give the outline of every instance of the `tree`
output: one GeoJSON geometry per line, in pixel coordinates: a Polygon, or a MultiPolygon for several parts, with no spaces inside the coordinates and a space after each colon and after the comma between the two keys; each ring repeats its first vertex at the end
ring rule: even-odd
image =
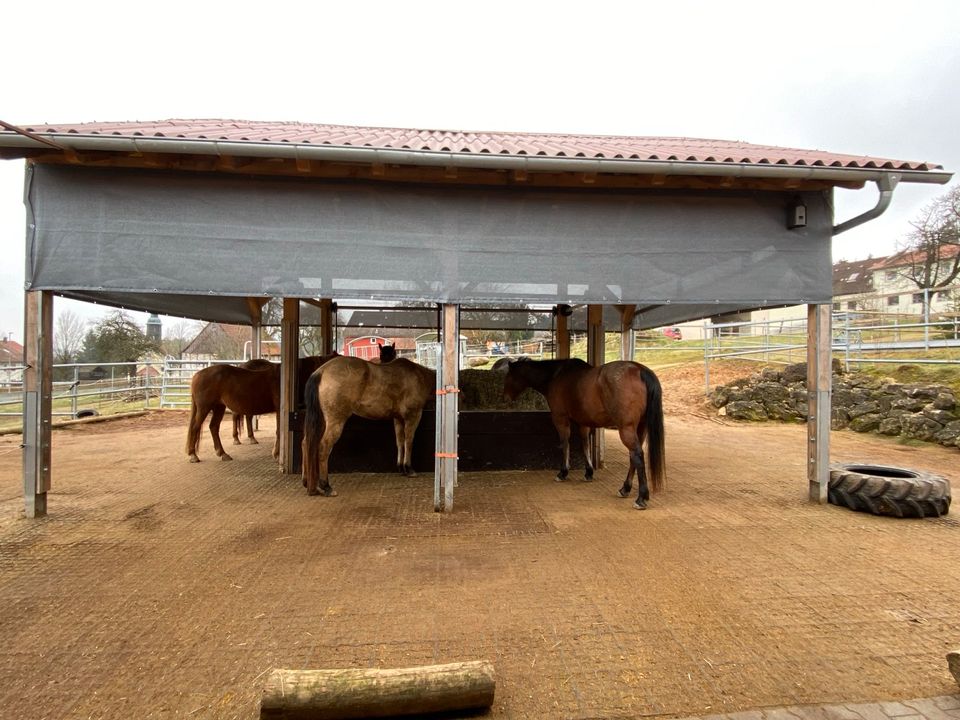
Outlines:
{"type": "MultiPolygon", "coordinates": [[[[121,362],[134,363],[146,353],[150,351],[159,352],[159,348],[151,341],[134,321],[123,311],[118,310],[109,314],[91,328],[86,335],[81,356],[85,362],[121,362]]],[[[135,370],[131,369],[129,374],[134,374],[135,370]]]]}
{"type": "Polygon", "coordinates": [[[53,334],[53,344],[54,362],[58,364],[66,364],[75,362],[79,356],[84,346],[85,324],[77,314],[68,309],[58,313],[53,334]]]}
{"type": "Polygon", "coordinates": [[[166,355],[179,359],[182,357],[183,351],[197,334],[198,330],[197,323],[189,320],[182,320],[168,327],[161,344],[162,352],[166,355]]]}
{"type": "MultiPolygon", "coordinates": [[[[935,290],[946,287],[960,275],[960,185],[957,185],[923,209],[919,217],[911,222],[912,230],[908,235],[901,254],[906,263],[900,274],[922,290],[935,290]]],[[[924,314],[928,312],[930,292],[925,293],[924,314]]]]}

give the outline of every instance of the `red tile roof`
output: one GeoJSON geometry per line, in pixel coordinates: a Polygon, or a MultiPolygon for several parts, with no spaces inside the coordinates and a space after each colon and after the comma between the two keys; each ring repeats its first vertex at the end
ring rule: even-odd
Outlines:
{"type": "Polygon", "coordinates": [[[641,161],[671,161],[728,164],[750,164],[898,170],[941,170],[939,164],[759,145],[735,141],[698,139],[678,137],[644,137],[498,132],[480,132],[344,126],[290,122],[237,121],[209,119],[171,119],[162,121],[36,125],[20,126],[36,135],[64,135],[164,138],[174,140],[195,140],[367,148],[456,153],[474,153],[500,155],[619,159],[641,161]]]}
{"type": "Polygon", "coordinates": [[[0,363],[9,364],[19,364],[23,362],[24,358],[24,349],[21,344],[11,339],[0,340],[0,363]]]}

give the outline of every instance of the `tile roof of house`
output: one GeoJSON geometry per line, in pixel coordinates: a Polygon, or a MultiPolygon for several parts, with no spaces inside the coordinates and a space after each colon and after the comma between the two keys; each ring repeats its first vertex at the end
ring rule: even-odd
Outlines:
{"type": "Polygon", "coordinates": [[[13,340],[8,339],[6,340],[0,340],[0,363],[9,364],[19,364],[23,362],[24,358],[24,349],[21,344],[13,340]]]}
{"type": "MultiPolygon", "coordinates": [[[[281,144],[385,149],[443,153],[614,159],[641,161],[666,161],[729,164],[803,166],[856,169],[879,169],[920,171],[941,170],[942,166],[932,163],[761,145],[737,141],[700,139],[680,137],[648,137],[506,132],[487,132],[347,126],[290,122],[270,122],[206,119],[172,119],[146,122],[97,122],[77,124],[28,124],[21,129],[38,136],[100,136],[198,141],[224,141],[255,144],[281,144]]],[[[12,131],[2,131],[0,136],[10,136],[12,131]]]]}
{"type": "Polygon", "coordinates": [[[877,259],[869,258],[864,260],[852,261],[839,261],[833,265],[833,296],[840,296],[854,294],[868,293],[873,291],[873,282],[872,271],[877,264],[877,259]]]}

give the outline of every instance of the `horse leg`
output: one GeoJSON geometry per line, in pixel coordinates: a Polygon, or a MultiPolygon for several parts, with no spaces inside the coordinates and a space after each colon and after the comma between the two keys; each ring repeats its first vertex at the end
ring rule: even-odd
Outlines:
{"type": "Polygon", "coordinates": [[[411,413],[404,417],[402,421],[404,438],[403,449],[403,474],[409,477],[415,477],[418,476],[412,466],[412,445],[416,429],[420,421],[422,413],[422,409],[418,408],[411,413]]]}
{"type": "Polygon", "coordinates": [[[280,417],[279,402],[276,407],[278,408],[276,412],[276,430],[274,446],[272,452],[272,456],[275,460],[279,460],[280,452],[280,417]]]}
{"type": "Polygon", "coordinates": [[[234,413],[232,414],[233,438],[233,445],[241,445],[240,434],[242,426],[242,416],[234,413]]]}
{"type": "Polygon", "coordinates": [[[194,399],[191,404],[191,415],[188,427],[187,452],[190,463],[200,462],[197,452],[203,423],[209,411],[206,407],[201,408],[194,399]]]}
{"type": "Polygon", "coordinates": [[[229,461],[233,459],[224,449],[219,436],[219,428],[226,409],[224,405],[217,403],[213,408],[209,428],[213,441],[216,453],[220,457],[222,461],[229,461]]]}
{"type": "Polygon", "coordinates": [[[562,442],[562,465],[555,479],[558,482],[565,481],[568,477],[570,465],[570,455],[569,442],[571,429],[569,418],[554,416],[553,421],[562,442]]]}
{"type": "Polygon", "coordinates": [[[253,424],[254,416],[250,415],[246,415],[245,418],[246,422],[247,436],[250,444],[259,444],[254,435],[253,424]]]}
{"type": "Polygon", "coordinates": [[[399,473],[404,474],[404,425],[401,419],[395,418],[393,422],[394,424],[396,447],[397,445],[397,455],[396,468],[399,473]]]}
{"type": "Polygon", "coordinates": [[[578,426],[585,463],[585,471],[584,482],[592,481],[594,473],[594,468],[592,465],[590,447],[590,432],[591,428],[582,426],[578,426]]]}
{"type": "Polygon", "coordinates": [[[645,461],[642,438],[638,435],[637,428],[629,426],[619,428],[620,439],[629,452],[630,462],[626,480],[618,493],[620,497],[627,497],[632,489],[632,479],[635,472],[638,479],[638,496],[633,508],[642,510],[647,508],[646,503],[650,497],[645,468],[645,461]]]}
{"type": "Polygon", "coordinates": [[[345,421],[327,423],[318,447],[319,465],[318,480],[319,488],[307,486],[308,495],[323,495],[329,497],[337,496],[337,492],[333,490],[329,482],[329,457],[335,444],[341,435],[345,421]]]}

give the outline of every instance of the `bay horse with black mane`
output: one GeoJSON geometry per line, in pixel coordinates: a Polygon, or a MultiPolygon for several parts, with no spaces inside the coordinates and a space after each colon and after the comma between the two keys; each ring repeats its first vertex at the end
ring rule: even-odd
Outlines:
{"type": "MultiPolygon", "coordinates": [[[[190,462],[199,462],[197,451],[203,423],[207,416],[211,416],[209,427],[216,453],[224,462],[233,459],[224,449],[219,436],[219,428],[227,408],[236,416],[250,416],[276,412],[277,418],[277,433],[273,450],[273,458],[279,457],[280,365],[258,359],[255,363],[255,370],[231,365],[213,365],[196,372],[191,381],[191,408],[186,449],[190,462]]],[[[313,356],[300,358],[298,363],[299,393],[301,398],[306,380],[315,369],[337,354],[326,356],[313,356]]]]}
{"type": "Polygon", "coordinates": [[[316,370],[307,381],[305,392],[306,410],[302,443],[303,483],[309,495],[336,496],[329,482],[329,456],[349,417],[354,414],[369,419],[393,419],[397,448],[397,469],[405,475],[415,475],[412,466],[412,442],[424,407],[436,390],[435,371],[403,358],[380,364],[353,357],[341,356],[331,360],[316,370]]]}
{"type": "Polygon", "coordinates": [[[629,361],[617,361],[594,367],[579,359],[533,361],[523,358],[508,362],[504,386],[504,394],[512,401],[528,386],[544,395],[550,409],[552,420],[563,443],[563,458],[557,481],[565,481],[569,473],[569,441],[572,421],[578,425],[586,460],[585,480],[592,480],[594,470],[587,449],[590,428],[617,428],[622,444],[629,450],[629,470],[618,495],[625,498],[631,493],[634,473],[638,476],[639,493],[633,507],[644,510],[650,497],[643,448],[645,438],[649,454],[651,487],[655,491],[662,487],[665,465],[664,432],[661,385],[653,371],[641,364],[629,361]]]}

